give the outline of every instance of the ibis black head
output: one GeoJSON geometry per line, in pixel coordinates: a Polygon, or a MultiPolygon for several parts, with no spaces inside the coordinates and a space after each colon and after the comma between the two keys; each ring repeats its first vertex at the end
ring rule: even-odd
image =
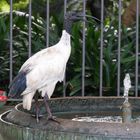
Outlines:
{"type": "Polygon", "coordinates": [[[87,15],[85,15],[81,12],[77,11],[72,11],[74,12],[69,12],[65,14],[64,23],[64,28],[67,32],[68,33],[70,34],[71,32],[71,28],[73,23],[76,22],[81,21],[79,20],[84,21],[89,22],[83,17],[88,17],[94,19],[98,21],[101,21],[95,17],[87,15]]]}
{"type": "Polygon", "coordinates": [[[70,34],[71,33],[71,29],[72,25],[74,22],[78,22],[78,21],[82,20],[83,16],[82,17],[82,12],[78,12],[74,11],[75,12],[69,12],[65,14],[64,23],[64,29],[70,34]]]}

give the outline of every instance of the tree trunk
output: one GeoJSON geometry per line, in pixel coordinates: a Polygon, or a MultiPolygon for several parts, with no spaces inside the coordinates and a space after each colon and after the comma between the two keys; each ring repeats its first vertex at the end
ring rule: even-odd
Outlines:
{"type": "MultiPolygon", "coordinates": [[[[136,19],[136,13],[137,7],[136,9],[137,1],[138,0],[131,0],[130,3],[130,5],[126,8],[124,13],[122,17],[122,23],[126,26],[128,27],[133,25],[135,23],[136,19]]],[[[139,9],[139,16],[140,14],[140,7],[139,9]]],[[[139,2],[139,8],[140,6],[140,0],[139,2]]]]}

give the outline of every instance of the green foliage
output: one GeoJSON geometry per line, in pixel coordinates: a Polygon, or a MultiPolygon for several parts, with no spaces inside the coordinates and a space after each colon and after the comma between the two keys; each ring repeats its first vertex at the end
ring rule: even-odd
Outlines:
{"type": "MultiPolygon", "coordinates": [[[[113,20],[109,25],[105,25],[104,32],[104,37],[103,58],[103,94],[106,95],[116,95],[117,91],[117,69],[118,60],[117,62],[118,56],[118,24],[116,20],[113,20]]],[[[92,95],[96,96],[99,92],[100,78],[99,70],[100,72],[100,28],[98,25],[89,23],[87,26],[86,33],[86,52],[85,56],[86,60],[85,73],[85,87],[86,95],[92,95]]],[[[82,47],[81,49],[82,44],[81,31],[80,33],[81,27],[78,23],[73,29],[73,34],[72,53],[68,67],[68,82],[67,87],[69,92],[71,96],[74,95],[80,95],[81,93],[81,75],[82,67],[81,69],[82,63],[82,47]]],[[[134,28],[130,29],[128,29],[124,27],[122,27],[122,31],[121,46],[120,50],[121,64],[121,85],[123,86],[122,82],[124,78],[125,73],[129,72],[132,77],[135,70],[135,41],[136,43],[134,28]]],[[[132,80],[133,82],[133,77],[132,80]]]]}
{"type": "MultiPolygon", "coordinates": [[[[26,8],[28,6],[29,0],[14,0],[13,3],[13,9],[16,10],[22,10],[26,8]]],[[[1,0],[0,3],[0,12],[9,12],[10,10],[10,1],[5,0],[1,0]]]]}
{"type": "Polygon", "coordinates": [[[15,2],[14,0],[13,9],[16,10],[20,10],[24,9],[28,6],[29,0],[16,0],[15,2]]]}
{"type": "Polygon", "coordinates": [[[0,3],[0,11],[5,12],[9,11],[10,9],[10,7],[6,0],[1,0],[0,3]]]}

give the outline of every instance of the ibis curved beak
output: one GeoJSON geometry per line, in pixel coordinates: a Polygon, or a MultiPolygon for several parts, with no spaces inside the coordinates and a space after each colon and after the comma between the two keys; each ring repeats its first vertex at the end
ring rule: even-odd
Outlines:
{"type": "Polygon", "coordinates": [[[87,22],[89,21],[85,18],[90,18],[97,21],[101,22],[102,21],[97,18],[90,15],[84,14],[83,12],[79,11],[72,11],[74,12],[69,13],[69,12],[65,14],[66,19],[67,18],[69,14],[71,14],[71,17],[70,18],[74,21],[78,21],[82,20],[87,22]]]}
{"type": "Polygon", "coordinates": [[[78,13],[80,14],[77,14],[77,18],[82,19],[83,17],[83,20],[87,21],[86,17],[87,18],[90,18],[97,21],[101,22],[102,21],[97,18],[93,16],[82,13],[78,13]]]}

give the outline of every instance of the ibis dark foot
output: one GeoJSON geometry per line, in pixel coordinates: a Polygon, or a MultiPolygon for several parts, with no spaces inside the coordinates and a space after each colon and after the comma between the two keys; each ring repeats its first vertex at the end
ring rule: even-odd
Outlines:
{"type": "Polygon", "coordinates": [[[40,115],[39,102],[38,101],[39,95],[39,91],[37,89],[35,96],[34,95],[35,105],[35,115],[31,115],[34,117],[36,117],[36,122],[38,123],[40,118],[44,116],[42,115],[40,115]]]}
{"type": "Polygon", "coordinates": [[[46,110],[48,114],[48,118],[47,119],[49,120],[60,124],[60,122],[56,120],[56,119],[52,114],[50,108],[48,104],[48,100],[49,100],[47,93],[46,93],[44,97],[44,101],[46,108],[46,110]]]}
{"type": "Polygon", "coordinates": [[[57,119],[56,121],[56,117],[52,116],[49,116],[47,119],[56,123],[60,124],[60,123],[57,119]]]}

